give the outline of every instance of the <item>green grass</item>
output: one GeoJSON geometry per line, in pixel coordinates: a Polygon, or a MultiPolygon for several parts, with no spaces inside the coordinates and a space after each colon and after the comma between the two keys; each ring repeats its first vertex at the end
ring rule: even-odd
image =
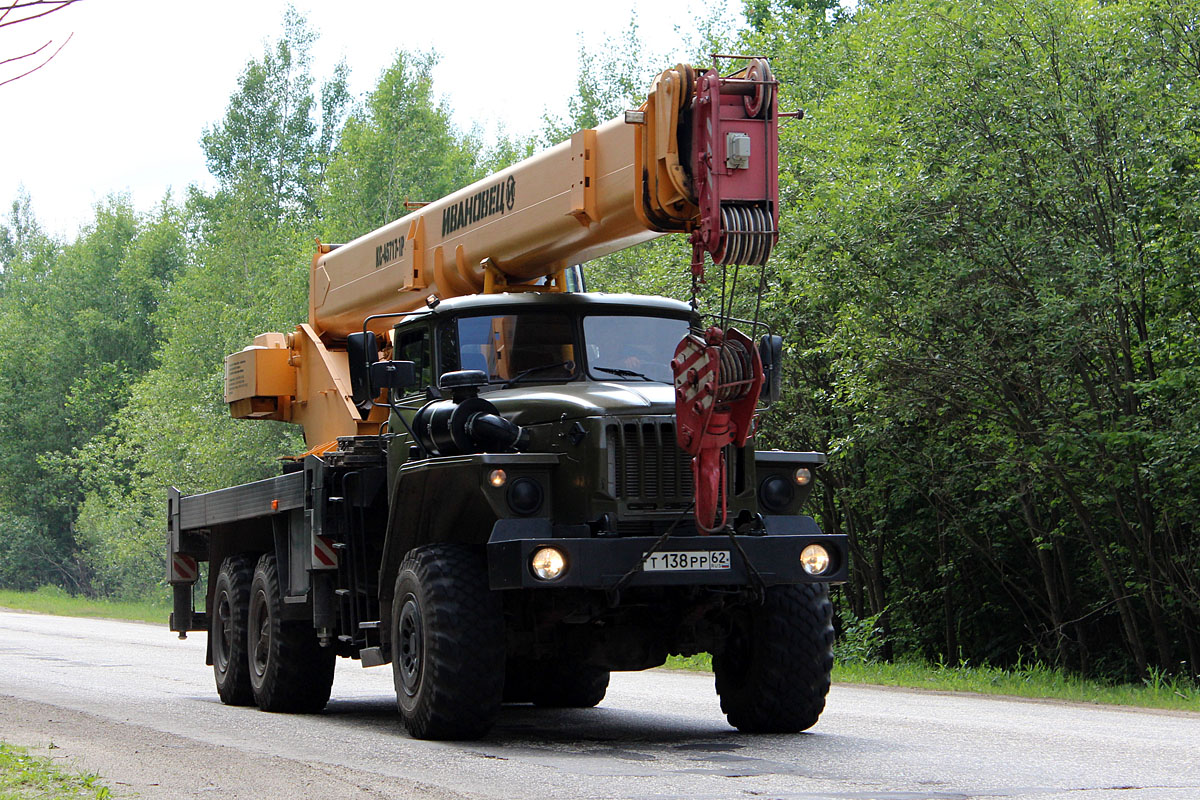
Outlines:
{"type": "Polygon", "coordinates": [[[979,693],[1102,704],[1121,705],[1200,712],[1200,688],[1191,681],[1154,672],[1144,682],[1137,684],[1109,684],[1083,678],[1041,665],[1020,665],[1010,668],[968,665],[931,665],[918,662],[905,661],[890,664],[856,662],[835,667],[834,679],[839,682],[979,693]]]}
{"type": "MultiPolygon", "coordinates": [[[[1020,666],[1008,669],[967,665],[934,665],[913,661],[893,663],[862,662],[836,663],[833,675],[834,683],[891,686],[907,688],[962,692],[1200,712],[1200,687],[1189,681],[1156,673],[1141,684],[1110,685],[1076,676],[1040,665],[1020,666]]],[[[711,671],[711,656],[702,654],[685,658],[671,656],[666,664],[667,668],[711,671]]]]}
{"type": "Polygon", "coordinates": [[[29,755],[25,748],[16,747],[0,741],[0,800],[60,800],[64,798],[88,798],[94,800],[108,800],[111,796],[109,789],[98,783],[99,776],[88,773],[71,774],[63,771],[49,759],[29,755]]]}
{"type": "Polygon", "coordinates": [[[707,653],[702,653],[692,656],[669,656],[667,661],[665,667],[669,669],[677,669],[706,672],[711,672],[711,656],[707,653]]]}
{"type": "Polygon", "coordinates": [[[166,625],[171,608],[169,598],[164,589],[161,601],[131,601],[97,600],[73,596],[57,587],[43,587],[34,592],[23,592],[0,590],[0,607],[62,616],[93,617],[147,622],[166,625]]]}

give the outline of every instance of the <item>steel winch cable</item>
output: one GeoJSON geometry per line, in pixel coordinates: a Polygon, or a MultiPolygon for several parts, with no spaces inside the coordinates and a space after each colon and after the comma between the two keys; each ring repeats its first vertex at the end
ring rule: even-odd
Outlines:
{"type": "MultiPolygon", "coordinates": [[[[721,324],[723,328],[728,326],[733,315],[734,298],[736,294],[736,289],[738,280],[740,273],[740,263],[733,265],[733,273],[729,293],[727,306],[724,297],[722,301],[721,324]]],[[[723,267],[724,271],[728,267],[723,267]]]]}
{"type": "MultiPolygon", "coordinates": [[[[633,566],[612,586],[605,590],[608,607],[613,608],[619,605],[622,591],[637,574],[641,572],[647,558],[660,550],[665,545],[680,522],[694,508],[695,500],[687,508],[682,510],[665,532],[653,543],[640,560],[633,566]]],[[[757,567],[749,557],[742,546],[735,531],[732,526],[728,526],[727,534],[733,547],[741,557],[742,561],[758,592],[760,601],[765,595],[766,583],[757,567]]]]}
{"type": "Polygon", "coordinates": [[[754,379],[754,364],[752,355],[741,341],[727,339],[719,349],[721,382],[717,390],[717,403],[733,402],[746,396],[754,379]]]}
{"type": "Polygon", "coordinates": [[[772,218],[766,209],[760,206],[735,203],[722,203],[720,209],[722,236],[719,250],[713,254],[714,263],[726,265],[737,264],[751,266],[764,265],[770,257],[775,231],[772,218]]]}
{"type": "Polygon", "coordinates": [[[687,508],[682,509],[667,529],[651,546],[639,561],[632,566],[613,586],[606,589],[606,598],[611,609],[620,603],[620,593],[637,574],[642,571],[646,558],[655,553],[668,541],[671,535],[679,524],[692,510],[695,506],[694,498],[687,508]]]}

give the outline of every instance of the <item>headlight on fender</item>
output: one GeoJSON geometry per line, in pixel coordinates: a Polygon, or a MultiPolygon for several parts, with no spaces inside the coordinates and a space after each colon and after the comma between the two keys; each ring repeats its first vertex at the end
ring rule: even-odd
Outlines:
{"type": "Polygon", "coordinates": [[[548,546],[540,548],[534,552],[530,562],[530,567],[536,578],[545,581],[555,581],[566,572],[567,564],[565,554],[557,548],[548,546]]]}
{"type": "Polygon", "coordinates": [[[829,568],[831,564],[831,558],[826,548],[818,544],[810,544],[804,548],[800,556],[802,568],[809,574],[814,576],[824,574],[829,568]]]}

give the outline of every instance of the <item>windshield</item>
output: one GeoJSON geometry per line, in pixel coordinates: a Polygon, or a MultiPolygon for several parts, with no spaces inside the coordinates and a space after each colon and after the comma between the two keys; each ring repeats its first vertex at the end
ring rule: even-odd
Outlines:
{"type": "Polygon", "coordinates": [[[592,315],[584,318],[584,331],[588,357],[588,368],[592,378],[598,380],[613,380],[673,382],[673,376],[670,366],[676,348],[688,331],[688,322],[684,319],[643,316],[613,315],[592,315]]]}
{"type": "Polygon", "coordinates": [[[517,381],[556,381],[569,380],[577,376],[574,324],[571,316],[559,313],[538,312],[461,318],[457,321],[459,369],[484,371],[490,382],[507,383],[517,381]]]}

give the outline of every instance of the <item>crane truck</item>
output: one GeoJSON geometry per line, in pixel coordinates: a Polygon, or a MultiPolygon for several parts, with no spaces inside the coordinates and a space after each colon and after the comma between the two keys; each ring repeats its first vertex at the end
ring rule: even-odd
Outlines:
{"type": "Polygon", "coordinates": [[[700,313],[696,295],[706,264],[764,266],[778,235],[778,85],[763,58],[738,60],[728,74],[681,65],[660,73],[642,106],[342,245],[318,244],[311,267],[308,320],[292,331],[264,333],[225,361],[225,399],[235,418],[285,421],[302,425],[308,452],[284,461],[278,476],[191,496],[168,490],[168,579],[174,594],[171,630],[208,632],[207,655],[222,702],[280,712],[316,713],[327,705],[339,655],[372,666],[391,664],[400,719],[415,738],[458,739],[483,737],[506,702],[586,709],[603,700],[612,671],[656,668],[672,654],[710,653],[721,707],[731,725],[746,732],[795,732],[817,723],[829,687],[833,634],[828,587],[847,579],[847,542],[801,513],[823,453],[755,449],[757,412],[780,395],[782,339],[757,321],[700,313]],[[587,293],[579,264],[670,232],[687,234],[693,246],[692,303],[658,297],[587,293]]]}

